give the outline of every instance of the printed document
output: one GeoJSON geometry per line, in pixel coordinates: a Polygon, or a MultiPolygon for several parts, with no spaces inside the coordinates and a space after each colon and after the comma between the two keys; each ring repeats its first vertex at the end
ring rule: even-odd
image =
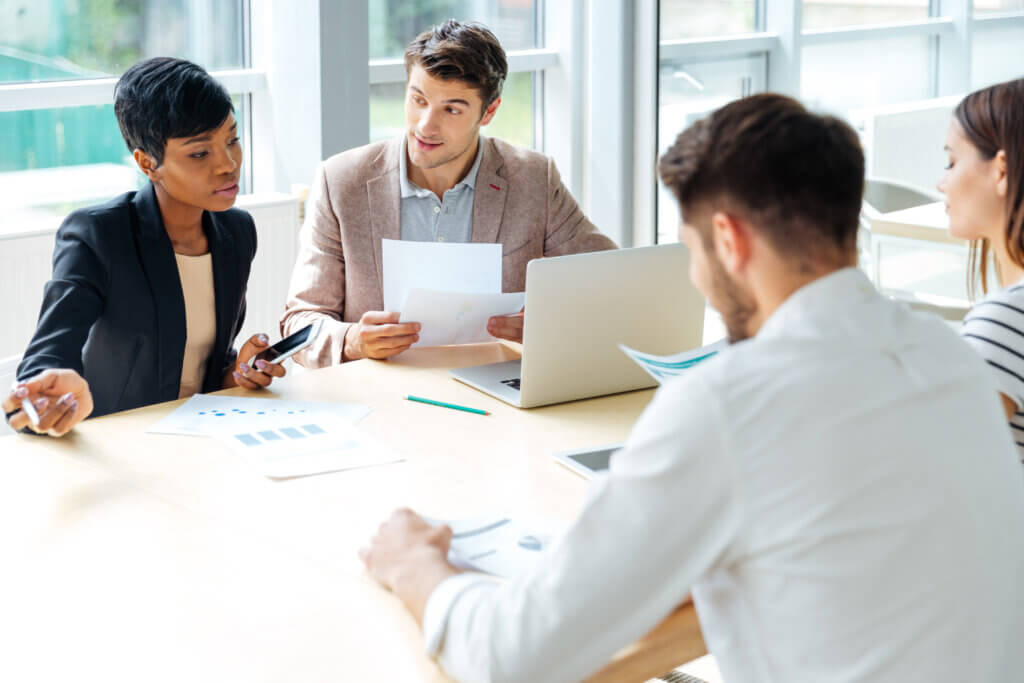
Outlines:
{"type": "Polygon", "coordinates": [[[250,431],[222,433],[217,439],[250,465],[268,477],[276,479],[304,476],[399,462],[404,458],[345,421],[313,421],[295,420],[293,416],[290,420],[273,421],[250,431]]]}
{"type": "Polygon", "coordinates": [[[383,294],[385,311],[402,312],[409,294],[414,288],[464,293],[500,293],[502,289],[502,244],[416,242],[399,240],[383,240],[382,250],[383,270],[383,294]]]}
{"type": "Polygon", "coordinates": [[[566,525],[544,519],[514,519],[502,514],[446,522],[432,519],[425,520],[434,525],[446,524],[452,528],[453,536],[448,559],[453,565],[511,579],[523,573],[532,567],[543,552],[547,550],[564,531],[566,525]]]}
{"type": "Polygon", "coordinates": [[[665,381],[681,374],[702,362],[713,357],[728,346],[727,340],[722,340],[710,345],[668,356],[658,356],[641,352],[621,344],[619,346],[622,351],[662,385],[665,381]]]}
{"type": "Polygon", "coordinates": [[[225,433],[235,433],[257,430],[268,425],[296,421],[311,422],[320,420],[339,421],[355,424],[372,411],[368,406],[357,404],[310,402],[200,394],[195,394],[170,414],[148,428],[146,433],[171,434],[193,436],[214,436],[225,433]]]}
{"type": "Polygon", "coordinates": [[[488,293],[450,292],[415,288],[411,290],[401,312],[400,322],[418,322],[422,325],[418,341],[414,346],[434,346],[476,343],[494,340],[486,330],[487,319],[492,316],[509,315],[522,311],[525,301],[525,293],[488,293]]]}

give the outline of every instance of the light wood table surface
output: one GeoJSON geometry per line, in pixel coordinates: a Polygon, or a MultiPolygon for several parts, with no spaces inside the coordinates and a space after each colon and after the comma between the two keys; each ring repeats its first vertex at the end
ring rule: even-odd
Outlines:
{"type": "MultiPolygon", "coordinates": [[[[0,564],[0,680],[210,681],[436,681],[448,679],[424,652],[420,629],[398,600],[367,577],[356,553],[393,509],[403,505],[436,518],[463,518],[497,511],[572,520],[582,504],[586,482],[553,461],[551,452],[622,441],[654,392],[640,391],[525,411],[513,408],[450,379],[447,369],[517,358],[519,353],[504,344],[413,350],[390,362],[363,361],[291,376],[258,395],[299,400],[363,403],[374,410],[359,426],[404,455],[401,463],[282,481],[266,479],[209,438],[144,434],[147,428],[182,403],[172,402],[87,421],[62,440],[19,435],[0,438],[0,546],[6,550],[0,564]],[[406,393],[490,410],[489,417],[405,401],[406,393]]],[[[594,680],[644,680],[706,653],[692,606],[677,610],[647,638],[623,650],[594,680]]]]}

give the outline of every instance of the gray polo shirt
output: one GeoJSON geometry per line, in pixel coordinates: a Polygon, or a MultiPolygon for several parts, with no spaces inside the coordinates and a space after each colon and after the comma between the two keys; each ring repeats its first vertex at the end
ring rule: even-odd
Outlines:
{"type": "Polygon", "coordinates": [[[421,188],[409,180],[407,165],[407,138],[403,137],[400,158],[401,224],[401,240],[413,241],[467,243],[471,241],[475,184],[482,157],[483,139],[481,135],[475,160],[465,177],[452,188],[445,192],[440,200],[429,190],[421,188]]]}

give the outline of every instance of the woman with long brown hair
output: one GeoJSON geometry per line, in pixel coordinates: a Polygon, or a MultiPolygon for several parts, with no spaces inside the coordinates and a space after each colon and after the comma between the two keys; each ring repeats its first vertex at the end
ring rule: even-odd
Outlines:
{"type": "Polygon", "coordinates": [[[986,360],[993,369],[1001,399],[1017,445],[1024,460],[1024,77],[982,89],[967,95],[956,108],[948,130],[945,147],[950,162],[937,188],[945,195],[951,235],[971,242],[968,270],[968,291],[973,300],[979,283],[984,297],[973,306],[966,317],[962,329],[963,336],[986,360]],[[999,287],[990,288],[990,264],[999,287]]]}

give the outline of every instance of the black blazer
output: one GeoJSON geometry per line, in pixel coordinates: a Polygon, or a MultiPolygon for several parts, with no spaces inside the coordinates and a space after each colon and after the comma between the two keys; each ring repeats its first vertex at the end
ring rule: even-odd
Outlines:
{"type": "MultiPolygon", "coordinates": [[[[16,373],[19,381],[50,368],[73,368],[87,379],[94,401],[93,417],[178,398],[186,337],[184,298],[172,244],[165,230],[152,183],[139,191],[127,193],[103,205],[77,210],[67,217],[57,232],[51,280],[46,284],[38,325],[16,373]]],[[[246,286],[257,245],[253,218],[245,211],[232,209],[218,213],[203,212],[202,222],[212,256],[216,318],[216,338],[207,366],[202,391],[220,390],[224,373],[235,361],[234,341],[244,321],[246,286]]]]}

